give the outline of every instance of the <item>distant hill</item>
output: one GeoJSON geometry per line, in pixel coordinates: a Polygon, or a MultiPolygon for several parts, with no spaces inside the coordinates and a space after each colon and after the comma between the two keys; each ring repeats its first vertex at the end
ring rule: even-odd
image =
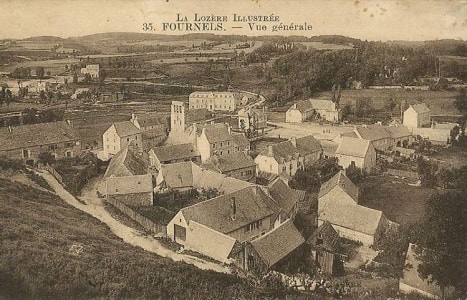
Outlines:
{"type": "Polygon", "coordinates": [[[64,40],[64,39],[59,37],[53,36],[36,36],[38,37],[33,37],[22,39],[24,41],[44,42],[63,42],[64,40]]]}
{"type": "Polygon", "coordinates": [[[73,299],[102,298],[187,299],[217,299],[236,298],[247,299],[256,298],[256,294],[246,282],[230,275],[200,270],[190,265],[169,260],[127,244],[112,234],[107,226],[96,219],[70,206],[54,195],[25,185],[0,178],[0,213],[1,217],[0,238],[0,299],[73,299]],[[79,255],[73,250],[82,247],[82,251],[79,255]]]}

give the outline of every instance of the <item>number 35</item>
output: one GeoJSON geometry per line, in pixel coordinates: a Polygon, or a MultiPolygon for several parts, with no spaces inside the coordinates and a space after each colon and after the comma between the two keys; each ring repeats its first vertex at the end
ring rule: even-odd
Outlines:
{"type": "Polygon", "coordinates": [[[153,30],[153,26],[152,23],[143,23],[143,30],[146,31],[151,31],[153,30]]]}

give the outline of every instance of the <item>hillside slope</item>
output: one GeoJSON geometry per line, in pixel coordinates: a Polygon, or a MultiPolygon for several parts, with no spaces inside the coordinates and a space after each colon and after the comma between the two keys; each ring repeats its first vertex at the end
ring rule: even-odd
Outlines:
{"type": "Polygon", "coordinates": [[[103,223],[70,206],[54,195],[0,178],[0,298],[141,298],[164,299],[172,298],[185,299],[253,298],[256,292],[245,282],[233,276],[200,270],[187,264],[177,263],[128,245],[113,235],[103,223]]]}

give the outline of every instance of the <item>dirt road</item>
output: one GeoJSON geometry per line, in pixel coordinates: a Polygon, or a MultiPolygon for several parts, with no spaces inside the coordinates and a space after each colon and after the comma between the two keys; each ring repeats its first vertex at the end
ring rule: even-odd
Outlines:
{"type": "Polygon", "coordinates": [[[69,204],[82,211],[97,218],[109,226],[110,230],[117,236],[121,238],[125,242],[161,256],[169,258],[175,261],[182,261],[186,263],[191,264],[201,269],[214,271],[224,273],[231,273],[227,267],[211,262],[205,261],[196,257],[176,253],[166,248],[156,240],[151,237],[144,235],[140,232],[119,222],[112,217],[103,206],[102,200],[98,198],[95,192],[96,190],[97,181],[93,182],[83,190],[83,195],[80,199],[84,204],[79,201],[67,191],[63,187],[51,174],[46,171],[34,171],[43,177],[49,184],[60,198],[69,204]]]}

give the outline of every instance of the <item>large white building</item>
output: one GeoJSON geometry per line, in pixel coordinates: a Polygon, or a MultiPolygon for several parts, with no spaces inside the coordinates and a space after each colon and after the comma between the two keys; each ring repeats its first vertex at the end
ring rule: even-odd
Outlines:
{"type": "Polygon", "coordinates": [[[341,140],[337,149],[335,155],[339,162],[342,167],[347,168],[352,165],[366,171],[366,172],[370,172],[372,168],[376,166],[376,152],[372,144],[369,140],[347,137],[343,136],[341,140]]]}
{"type": "Polygon", "coordinates": [[[297,123],[303,122],[313,117],[316,117],[316,119],[321,119],[332,122],[338,122],[341,118],[341,112],[338,107],[338,104],[331,100],[319,99],[309,99],[300,101],[294,104],[287,110],[286,115],[286,122],[297,123]]]}
{"type": "Polygon", "coordinates": [[[87,64],[85,68],[81,68],[81,74],[89,74],[92,79],[96,79],[99,78],[100,67],[99,64],[87,64]]]}
{"type": "Polygon", "coordinates": [[[206,109],[210,111],[235,111],[237,104],[240,100],[239,96],[232,92],[217,92],[211,91],[209,92],[194,92],[190,94],[189,99],[189,109],[206,109]]]}

